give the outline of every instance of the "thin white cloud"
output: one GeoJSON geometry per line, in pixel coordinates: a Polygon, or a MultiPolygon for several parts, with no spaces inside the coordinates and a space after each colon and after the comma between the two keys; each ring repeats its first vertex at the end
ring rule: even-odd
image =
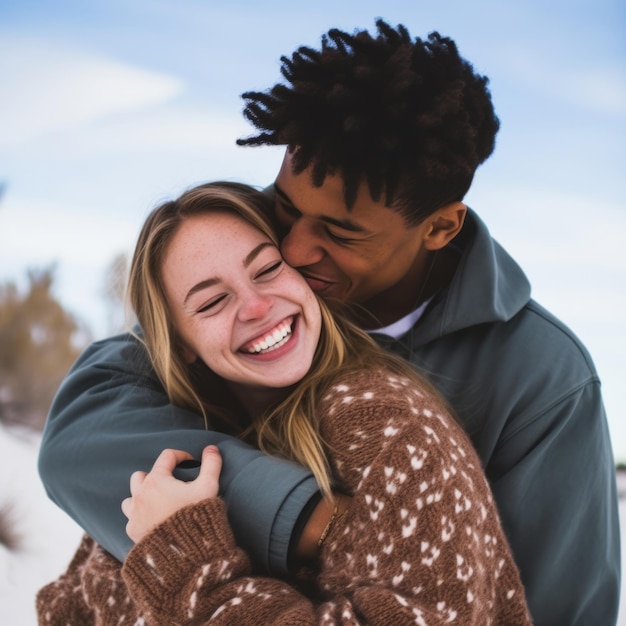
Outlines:
{"type": "Polygon", "coordinates": [[[626,116],[626,69],[620,63],[608,64],[604,58],[601,65],[589,59],[586,65],[564,64],[548,50],[543,50],[527,45],[523,46],[510,44],[502,49],[497,62],[508,79],[515,79],[537,92],[541,92],[584,108],[595,113],[626,116]]]}
{"type": "Polygon", "coordinates": [[[622,68],[597,68],[593,70],[583,71],[572,77],[571,84],[574,96],[581,102],[601,113],[626,114],[626,71],[622,68]]]}
{"type": "MultiPolygon", "coordinates": [[[[70,154],[77,154],[83,157],[107,153],[124,154],[158,150],[201,150],[205,153],[235,147],[235,140],[250,133],[250,127],[237,110],[193,110],[170,107],[166,110],[162,109],[117,117],[77,133],[68,134],[64,141],[64,147],[70,154]]],[[[59,150],[54,141],[39,143],[40,150],[59,150]]]]}
{"type": "Polygon", "coordinates": [[[75,208],[64,207],[55,202],[25,201],[18,203],[7,203],[0,206],[0,264],[7,268],[11,264],[17,267],[43,267],[55,262],[79,263],[85,267],[99,268],[106,265],[117,252],[131,249],[143,218],[139,215],[130,216],[126,219],[118,214],[110,215],[101,213],[80,211],[75,208]]]}
{"type": "Polygon", "coordinates": [[[612,204],[594,197],[548,189],[509,186],[503,187],[491,182],[488,187],[483,185],[480,192],[474,190],[468,194],[468,205],[476,207],[489,226],[493,234],[525,267],[529,264],[539,267],[551,266],[562,271],[587,268],[601,273],[615,271],[626,274],[626,262],[621,251],[623,235],[626,231],[626,213],[623,206],[612,204]]]}
{"type": "Polygon", "coordinates": [[[16,145],[39,137],[48,133],[84,126],[115,113],[134,111],[169,100],[182,92],[184,84],[175,77],[138,68],[54,41],[12,36],[5,33],[0,40],[0,83],[5,96],[0,101],[0,145],[16,145]]]}
{"type": "MultiPolygon", "coordinates": [[[[110,183],[108,191],[115,189],[117,210],[130,197],[140,200],[129,205],[129,210],[136,210],[144,200],[151,206],[154,193],[170,193],[172,186],[189,186],[195,182],[221,178],[235,179],[258,185],[266,185],[274,179],[282,159],[284,147],[243,148],[236,145],[236,139],[251,134],[251,129],[239,112],[216,109],[205,110],[167,106],[156,110],[118,116],[89,127],[64,133],[61,145],[56,135],[39,138],[38,142],[12,148],[12,165],[19,174],[19,166],[29,167],[29,175],[54,164],[57,179],[67,180],[76,196],[81,187],[87,195],[94,185],[101,185],[101,172],[110,183]],[[84,173],[82,177],[76,171],[84,173]]],[[[28,184],[28,177],[16,176],[14,181],[9,172],[10,191],[17,196],[32,195],[34,190],[28,184]]],[[[95,208],[103,197],[90,195],[90,207],[95,208]]]]}

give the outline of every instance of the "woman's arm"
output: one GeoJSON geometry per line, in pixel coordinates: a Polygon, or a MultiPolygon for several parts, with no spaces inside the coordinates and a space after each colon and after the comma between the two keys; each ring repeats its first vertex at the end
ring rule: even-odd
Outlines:
{"type": "Polygon", "coordinates": [[[487,485],[468,441],[448,418],[424,406],[408,418],[405,406],[372,406],[371,415],[384,408],[384,420],[371,428],[365,427],[350,402],[338,402],[332,422],[338,425],[335,462],[344,467],[343,479],[354,486],[354,497],[346,514],[332,528],[324,544],[316,597],[309,597],[280,580],[251,576],[250,561],[233,540],[220,499],[212,499],[181,509],[143,537],[127,557],[122,574],[136,610],[145,615],[148,623],[217,624],[368,624],[413,623],[446,624],[451,620],[468,625],[485,623],[530,624],[524,594],[487,485]]]}

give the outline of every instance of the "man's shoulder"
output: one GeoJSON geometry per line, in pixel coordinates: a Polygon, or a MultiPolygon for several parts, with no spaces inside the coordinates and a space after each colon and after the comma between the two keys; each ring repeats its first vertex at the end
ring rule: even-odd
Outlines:
{"type": "Polygon", "coordinates": [[[509,343],[512,349],[519,349],[518,360],[524,362],[524,355],[529,360],[533,360],[533,367],[546,367],[555,368],[562,364],[564,370],[579,375],[595,377],[597,373],[592,359],[586,347],[576,334],[564,322],[535,301],[531,299],[523,309],[511,320],[503,325],[503,336],[509,343]],[[540,358],[545,359],[540,363],[536,361],[540,358]]]}
{"type": "Polygon", "coordinates": [[[596,371],[590,354],[580,339],[565,323],[534,300],[530,299],[508,319],[488,320],[471,324],[446,332],[442,332],[426,341],[420,336],[413,337],[410,331],[404,342],[411,350],[411,361],[418,366],[431,364],[438,371],[477,372],[487,367],[490,381],[515,370],[522,375],[526,370],[533,372],[561,367],[561,377],[596,377],[596,371]]]}
{"type": "MultiPolygon", "coordinates": [[[[496,423],[501,430],[507,424],[512,426],[527,423],[562,403],[576,397],[586,389],[600,383],[597,371],[587,349],[573,331],[553,314],[531,299],[511,319],[469,325],[454,332],[444,334],[428,342],[412,345],[411,362],[422,370],[453,406],[473,439],[482,437],[489,429],[485,430],[485,422],[496,423]]],[[[584,409],[601,413],[600,408],[595,406],[584,409]]]]}

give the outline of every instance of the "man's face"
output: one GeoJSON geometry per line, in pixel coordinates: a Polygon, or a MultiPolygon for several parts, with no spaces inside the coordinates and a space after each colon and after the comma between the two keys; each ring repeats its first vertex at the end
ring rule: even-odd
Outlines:
{"type": "Polygon", "coordinates": [[[360,188],[354,205],[350,211],[345,204],[343,181],[340,176],[328,176],[321,187],[313,187],[309,169],[298,175],[293,175],[290,156],[287,152],[275,183],[276,195],[276,218],[284,229],[281,250],[286,261],[300,271],[314,290],[325,299],[345,304],[360,304],[381,319],[389,315],[380,315],[381,311],[394,306],[398,299],[415,301],[424,269],[426,252],[423,248],[423,224],[409,227],[399,213],[384,205],[384,200],[373,201],[365,183],[360,188]]]}

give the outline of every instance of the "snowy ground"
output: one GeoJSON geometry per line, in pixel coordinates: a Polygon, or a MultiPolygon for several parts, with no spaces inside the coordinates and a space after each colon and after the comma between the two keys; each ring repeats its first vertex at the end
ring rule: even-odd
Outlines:
{"type": "MultiPolygon", "coordinates": [[[[64,570],[80,540],[81,531],[70,519],[48,500],[38,478],[36,470],[36,460],[39,438],[30,434],[14,431],[8,432],[0,426],[0,457],[3,465],[0,474],[0,508],[6,501],[13,504],[13,515],[23,539],[23,550],[18,553],[10,553],[0,546],[0,621],[8,626],[36,626],[34,603],[35,593],[40,587],[54,579],[64,570]]],[[[619,486],[622,497],[620,504],[622,535],[622,562],[626,564],[626,474],[620,474],[619,486]]],[[[622,586],[620,617],[617,626],[626,626],[626,582],[622,586]]]]}

